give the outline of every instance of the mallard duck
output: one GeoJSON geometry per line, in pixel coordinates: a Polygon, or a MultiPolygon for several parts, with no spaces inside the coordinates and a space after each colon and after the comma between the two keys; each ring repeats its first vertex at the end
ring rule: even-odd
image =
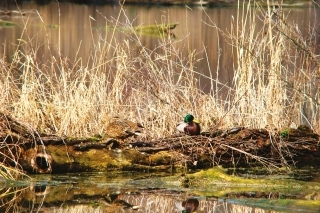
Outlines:
{"type": "Polygon", "coordinates": [[[118,139],[121,144],[126,138],[136,135],[140,135],[142,131],[143,127],[140,123],[135,123],[126,119],[122,119],[118,117],[113,117],[115,118],[112,118],[106,128],[106,132],[107,136],[112,137],[110,138],[118,139]]]}
{"type": "Polygon", "coordinates": [[[200,126],[200,122],[196,119],[195,119],[193,115],[189,114],[187,114],[184,119],[184,121],[179,123],[176,128],[177,128],[178,131],[183,132],[189,135],[200,135],[201,128],[200,126]]]}
{"type": "Polygon", "coordinates": [[[199,201],[198,200],[194,198],[191,198],[187,200],[182,202],[183,203],[178,202],[180,203],[175,203],[176,208],[180,210],[183,213],[191,213],[196,211],[199,205],[199,201]]]}

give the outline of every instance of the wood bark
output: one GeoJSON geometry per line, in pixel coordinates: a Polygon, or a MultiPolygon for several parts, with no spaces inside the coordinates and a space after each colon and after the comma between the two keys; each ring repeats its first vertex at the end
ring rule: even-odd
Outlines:
{"type": "Polygon", "coordinates": [[[280,131],[269,131],[265,129],[250,129],[242,127],[237,127],[226,130],[218,130],[210,132],[202,132],[200,136],[174,135],[169,137],[147,141],[135,140],[127,141],[121,149],[117,140],[100,136],[81,138],[70,138],[53,135],[45,135],[3,113],[0,113],[0,161],[8,165],[18,167],[27,172],[36,173],[53,173],[114,170],[166,170],[192,168],[196,169],[203,168],[209,168],[215,165],[221,165],[227,167],[244,167],[260,165],[270,167],[294,166],[299,167],[319,165],[320,160],[319,141],[319,136],[303,125],[295,129],[288,128],[280,131]]]}

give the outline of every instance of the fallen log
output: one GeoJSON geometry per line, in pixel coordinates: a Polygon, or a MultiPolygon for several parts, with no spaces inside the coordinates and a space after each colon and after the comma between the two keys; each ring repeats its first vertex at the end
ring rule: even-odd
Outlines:
{"type": "Polygon", "coordinates": [[[315,166],[319,165],[320,160],[319,141],[319,136],[303,125],[295,129],[288,128],[275,132],[271,132],[266,129],[250,129],[242,127],[237,127],[226,130],[218,130],[211,132],[204,132],[197,136],[190,136],[179,134],[164,138],[147,141],[135,139],[126,142],[125,146],[120,148],[119,142],[112,138],[105,138],[99,135],[85,138],[72,138],[41,134],[30,127],[0,112],[0,161],[6,164],[17,167],[17,164],[23,170],[30,173],[53,173],[114,170],[168,170],[189,168],[194,169],[209,168],[215,165],[221,165],[227,167],[265,166],[269,168],[315,166]]]}

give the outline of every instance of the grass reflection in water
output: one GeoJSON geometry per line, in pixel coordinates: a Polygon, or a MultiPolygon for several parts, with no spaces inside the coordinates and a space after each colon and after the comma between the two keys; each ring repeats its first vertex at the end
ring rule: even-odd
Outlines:
{"type": "MultiPolygon", "coordinates": [[[[57,175],[46,175],[32,176],[32,182],[9,182],[2,189],[1,204],[0,212],[125,212],[187,212],[191,209],[199,213],[210,212],[250,212],[254,211],[265,212],[291,212],[297,207],[302,211],[315,212],[319,210],[316,199],[307,198],[307,194],[313,194],[310,190],[306,191],[308,187],[304,187],[300,181],[292,182],[293,186],[281,187],[285,181],[265,181],[264,186],[246,181],[246,188],[241,182],[241,178],[235,177],[225,178],[223,183],[219,180],[223,177],[227,177],[219,168],[211,171],[215,173],[215,177],[209,178],[210,172],[200,173],[193,175],[178,175],[170,176],[163,174],[137,174],[130,172],[108,173],[92,173],[57,175]],[[188,187],[182,183],[187,177],[191,180],[188,187]]],[[[316,182],[311,188],[317,187],[316,182]]],[[[317,196],[317,192],[312,195],[317,196]]]]}

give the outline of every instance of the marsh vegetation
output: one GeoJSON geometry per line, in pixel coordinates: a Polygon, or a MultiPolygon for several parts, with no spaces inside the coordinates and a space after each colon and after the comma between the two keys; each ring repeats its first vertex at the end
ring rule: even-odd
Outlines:
{"type": "MultiPolygon", "coordinates": [[[[199,60],[195,50],[190,50],[186,58],[181,58],[181,50],[175,48],[177,43],[188,42],[188,38],[177,40],[160,31],[159,44],[155,49],[147,49],[140,41],[141,34],[136,32],[131,20],[127,19],[124,23],[118,21],[120,16],[127,17],[125,9],[121,9],[119,15],[112,20],[115,27],[101,35],[89,52],[89,60],[84,62],[82,58],[65,58],[63,52],[59,52],[59,44],[50,44],[49,40],[36,42],[38,35],[30,35],[28,31],[29,19],[24,19],[24,30],[13,55],[7,55],[3,51],[1,62],[1,110],[26,123],[40,132],[72,136],[86,136],[104,132],[105,123],[112,117],[120,115],[141,123],[146,129],[146,137],[157,138],[172,135],[175,131],[174,125],[187,113],[191,111],[201,122],[203,130],[231,127],[237,125],[256,128],[270,127],[271,132],[274,128],[295,127],[301,124],[309,125],[315,132],[319,132],[319,95],[318,91],[319,59],[319,48],[317,26],[308,26],[309,33],[307,37],[301,34],[300,26],[288,22],[280,4],[276,10],[272,7],[262,7],[253,2],[248,4],[239,3],[238,8],[242,15],[232,16],[231,31],[225,31],[217,27],[213,21],[204,23],[217,30],[233,48],[233,60],[234,74],[232,86],[222,85],[210,76],[205,76],[211,80],[210,91],[203,92],[196,77],[197,75],[194,68],[199,60]],[[114,36],[116,30],[124,26],[132,31],[126,30],[127,39],[118,40],[114,36]],[[37,51],[40,46],[52,52],[52,57],[44,62],[37,51]],[[222,88],[229,91],[222,96],[217,95],[222,88]],[[256,26],[257,21],[262,21],[263,25],[259,30],[256,26]]],[[[41,30],[49,39],[50,35],[46,23],[42,23],[41,30]]],[[[211,68],[211,72],[219,72],[219,67],[211,68]]],[[[92,30],[92,37],[99,31],[92,30]]]]}
{"type": "MultiPolygon", "coordinates": [[[[281,1],[276,8],[272,5],[262,6],[257,2],[245,3],[238,2],[237,8],[238,13],[231,17],[230,28],[226,30],[218,26],[207,13],[205,8],[201,8],[206,18],[202,23],[216,31],[232,50],[232,55],[233,79],[230,84],[220,83],[218,76],[223,75],[219,62],[215,68],[208,65],[209,69],[208,75],[199,72],[196,65],[201,61],[209,62],[211,58],[199,58],[197,50],[186,48],[187,56],[177,46],[182,43],[189,47],[190,41],[187,37],[176,39],[172,30],[160,31],[157,35],[158,43],[154,48],[146,47],[141,40],[143,35],[128,16],[124,5],[116,17],[107,17],[96,12],[105,19],[105,26],[99,29],[94,27],[90,28],[90,35],[93,45],[87,52],[87,59],[80,57],[81,42],[76,48],[75,58],[66,57],[62,47],[65,42],[59,37],[58,43],[50,43],[51,29],[55,29],[59,34],[68,29],[46,23],[39,12],[32,10],[32,16],[36,16],[41,22],[37,27],[40,33],[31,35],[29,28],[32,23],[32,18],[25,16],[14,23],[22,29],[21,36],[17,40],[14,53],[9,55],[3,48],[0,61],[0,104],[0,110],[25,124],[36,137],[41,134],[56,135],[64,137],[85,137],[105,134],[106,123],[116,115],[143,124],[145,132],[140,140],[148,141],[174,135],[176,123],[181,120],[186,113],[192,113],[200,120],[203,131],[211,131],[239,126],[250,128],[264,128],[271,134],[276,134],[279,130],[291,127],[295,128],[302,124],[307,126],[315,133],[320,133],[319,119],[319,34],[317,21],[301,26],[287,20],[288,12],[282,9],[281,1]],[[205,91],[198,77],[209,80],[205,91]],[[120,31],[124,36],[119,38],[114,35],[120,31]],[[44,57],[40,52],[44,49],[48,56],[44,57]],[[262,23],[262,27],[257,27],[257,22],[262,23]]],[[[14,164],[17,170],[21,169],[18,162],[20,157],[9,152],[2,154],[14,164]]],[[[16,179],[10,168],[3,165],[2,176],[8,179],[16,179]]],[[[19,145],[1,143],[1,149],[19,149],[19,145]]],[[[314,11],[314,21],[317,17],[316,4],[307,9],[314,11]]],[[[318,200],[316,192],[310,192],[312,199],[318,200]]],[[[277,141],[270,140],[271,146],[278,147],[277,141]]],[[[170,18],[166,17],[163,21],[168,25],[170,18]]],[[[89,17],[90,23],[94,23],[95,17],[89,17]]],[[[60,15],[61,9],[57,3],[57,11],[60,15]]],[[[219,56],[221,47],[211,47],[216,48],[219,56]]]]}
{"type": "MultiPolygon", "coordinates": [[[[219,73],[220,67],[211,68],[209,76],[204,76],[211,82],[210,89],[204,92],[198,78],[202,74],[195,70],[199,59],[196,50],[189,49],[187,57],[182,57],[181,50],[176,48],[177,44],[190,42],[187,37],[179,40],[172,38],[171,32],[159,31],[158,45],[152,50],[141,43],[141,36],[127,15],[125,8],[121,7],[118,16],[111,19],[105,18],[106,26],[113,27],[103,32],[92,29],[90,39],[95,39],[86,62],[81,57],[67,58],[61,50],[60,42],[53,44],[49,42],[50,32],[47,23],[37,26],[46,36],[44,41],[38,41],[38,35],[32,35],[27,31],[32,19],[23,18],[20,24],[23,30],[13,55],[7,55],[3,51],[1,62],[1,110],[26,124],[39,133],[62,135],[73,137],[91,136],[105,133],[106,122],[116,115],[141,123],[145,128],[144,140],[166,137],[176,132],[175,125],[187,113],[192,113],[200,120],[203,131],[240,126],[252,128],[266,128],[271,132],[287,127],[296,127],[302,124],[309,126],[314,132],[319,133],[319,93],[318,88],[319,80],[319,49],[317,25],[299,26],[287,21],[287,15],[279,4],[277,8],[271,5],[263,7],[257,3],[238,3],[238,14],[232,17],[230,30],[222,30],[207,16],[205,24],[215,29],[233,49],[232,62],[234,73],[232,85],[222,84],[212,76],[224,75],[219,73]],[[125,27],[126,39],[117,40],[115,33],[125,27]],[[43,60],[38,50],[44,49],[53,55],[43,60]],[[301,27],[308,29],[308,34],[301,34],[301,27]],[[256,22],[262,23],[262,27],[256,28],[256,22]],[[124,17],[126,21],[120,22],[120,17],[124,17]],[[225,91],[221,97],[221,90],[225,91]]],[[[41,18],[41,14],[33,10],[32,15],[41,18]]],[[[66,29],[58,27],[59,33],[66,29]]]]}

